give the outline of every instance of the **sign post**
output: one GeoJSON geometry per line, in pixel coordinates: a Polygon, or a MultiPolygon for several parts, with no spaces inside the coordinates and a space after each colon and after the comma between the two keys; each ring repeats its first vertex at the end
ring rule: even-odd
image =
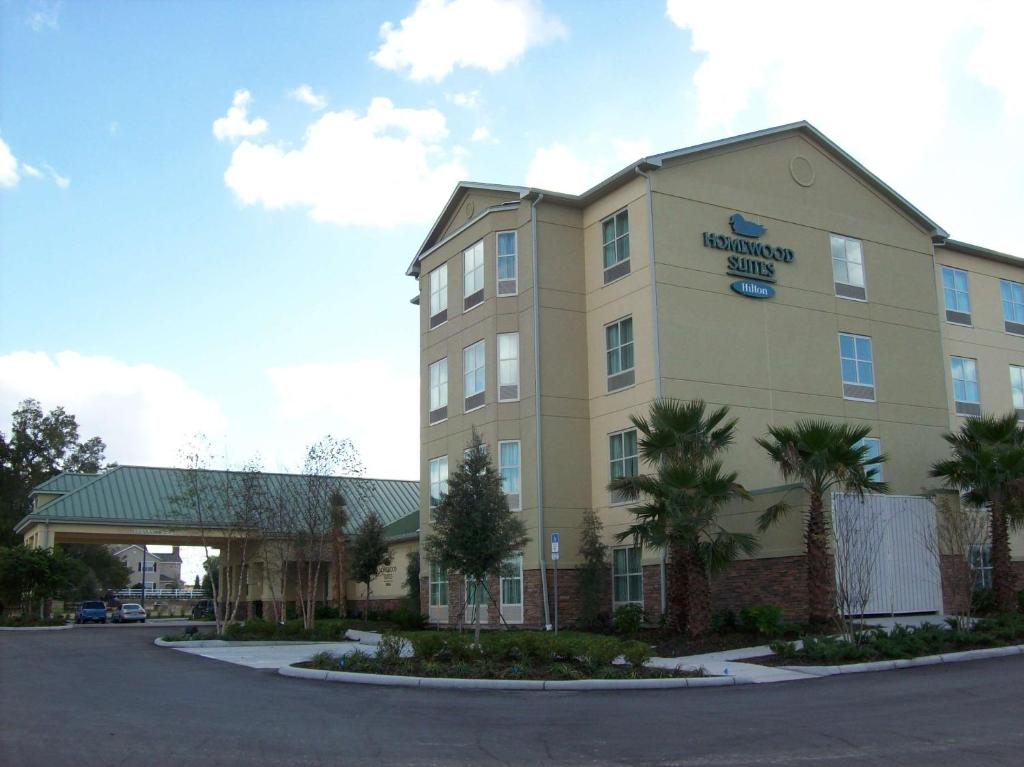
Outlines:
{"type": "Polygon", "coordinates": [[[550,535],[551,557],[554,566],[553,577],[554,605],[554,631],[556,635],[559,627],[559,621],[558,608],[559,604],[558,591],[558,567],[560,540],[559,532],[555,531],[550,535]]]}

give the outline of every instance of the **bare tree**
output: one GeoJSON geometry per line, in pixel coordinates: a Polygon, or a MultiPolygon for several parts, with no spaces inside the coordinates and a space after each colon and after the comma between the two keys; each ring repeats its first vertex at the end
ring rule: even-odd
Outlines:
{"type": "Polygon", "coordinates": [[[968,628],[974,622],[972,595],[978,584],[979,574],[972,565],[972,555],[989,543],[989,520],[987,514],[953,495],[947,493],[934,497],[938,525],[926,532],[924,544],[935,560],[946,590],[953,598],[946,603],[946,611],[953,613],[959,628],[968,628]]]}
{"type": "Polygon", "coordinates": [[[864,636],[864,619],[866,609],[872,598],[876,571],[884,530],[879,514],[862,504],[855,507],[834,505],[832,527],[835,540],[834,557],[836,584],[834,595],[838,617],[843,625],[845,634],[850,641],[859,644],[864,636]]]}

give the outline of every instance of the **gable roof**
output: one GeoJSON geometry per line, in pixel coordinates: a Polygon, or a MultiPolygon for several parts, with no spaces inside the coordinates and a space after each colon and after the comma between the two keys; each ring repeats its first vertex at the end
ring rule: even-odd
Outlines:
{"type": "MultiPolygon", "coordinates": [[[[15,527],[15,533],[34,521],[68,521],[139,524],[156,524],[168,527],[187,527],[195,524],[195,519],[185,507],[175,504],[174,498],[180,495],[184,474],[183,469],[139,466],[119,466],[102,474],[94,475],[94,479],[24,517],[15,527]]],[[[349,477],[331,477],[330,484],[345,498],[348,514],[347,533],[352,534],[368,513],[375,512],[386,526],[407,516],[419,514],[419,481],[370,479],[349,477]]],[[[297,474],[260,473],[270,491],[285,490],[294,485],[296,490],[305,477],[297,474]]],[[[238,472],[208,470],[203,472],[215,480],[242,473],[238,472]]]]}
{"type": "Polygon", "coordinates": [[[31,493],[45,493],[60,494],[72,492],[95,480],[102,475],[93,473],[63,472],[41,483],[34,488],[31,493]]]}
{"type": "MultiPolygon", "coordinates": [[[[769,137],[783,136],[787,134],[802,135],[816,144],[847,170],[857,176],[895,207],[900,210],[937,241],[948,238],[947,232],[807,121],[800,121],[640,158],[579,195],[568,194],[530,187],[461,182],[456,187],[416,254],[406,274],[415,277],[419,274],[419,261],[439,243],[438,238],[446,221],[468,190],[479,189],[519,194],[520,199],[535,198],[542,193],[546,199],[572,207],[583,207],[634,178],[637,170],[649,171],[661,168],[665,162],[709,152],[720,148],[736,146],[769,137]]],[[[458,231],[473,223],[487,213],[490,209],[469,220],[458,231]]]]}
{"type": "Polygon", "coordinates": [[[961,241],[949,239],[937,246],[941,248],[985,259],[1004,263],[1019,267],[1024,265],[1024,259],[1012,255],[971,244],[961,241]]]}

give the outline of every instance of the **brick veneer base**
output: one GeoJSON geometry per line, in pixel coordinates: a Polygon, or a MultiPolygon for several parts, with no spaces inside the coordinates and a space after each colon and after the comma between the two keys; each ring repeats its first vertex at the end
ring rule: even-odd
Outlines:
{"type": "Polygon", "coordinates": [[[779,605],[783,610],[785,619],[793,621],[805,620],[807,616],[806,582],[806,556],[794,556],[759,559],[738,560],[713,578],[711,584],[712,612],[730,610],[738,614],[745,607],[767,603],[779,605]]]}

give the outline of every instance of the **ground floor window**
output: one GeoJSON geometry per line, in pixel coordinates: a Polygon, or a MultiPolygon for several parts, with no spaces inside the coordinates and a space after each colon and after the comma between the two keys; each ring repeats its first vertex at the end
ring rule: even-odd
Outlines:
{"type": "Polygon", "coordinates": [[[991,546],[988,544],[972,544],[970,549],[969,558],[969,563],[974,575],[974,589],[988,589],[992,587],[992,575],[991,546]]]}
{"type": "Polygon", "coordinates": [[[430,568],[430,606],[435,607],[442,607],[448,605],[448,582],[447,573],[436,563],[431,563],[430,568]]]}
{"type": "Polygon", "coordinates": [[[632,603],[642,604],[643,600],[642,589],[642,560],[640,547],[625,547],[613,549],[613,601],[616,606],[623,604],[632,603]]]}
{"type": "Polygon", "coordinates": [[[503,606],[518,606],[522,604],[522,555],[519,554],[508,559],[503,563],[500,580],[501,584],[501,602],[503,606]]]}

